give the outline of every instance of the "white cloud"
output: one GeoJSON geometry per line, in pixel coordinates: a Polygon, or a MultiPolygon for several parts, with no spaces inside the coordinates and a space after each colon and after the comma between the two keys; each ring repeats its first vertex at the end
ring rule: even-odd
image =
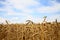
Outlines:
{"type": "Polygon", "coordinates": [[[9,0],[10,4],[14,5],[10,7],[10,9],[9,9],[9,7],[6,8],[8,9],[8,14],[12,14],[12,15],[16,13],[12,9],[14,7],[14,8],[22,10],[22,12],[28,14],[28,13],[31,13],[34,12],[34,10],[40,13],[54,13],[60,10],[60,4],[55,2],[55,1],[52,1],[53,4],[53,6],[41,6],[41,7],[38,7],[31,10],[31,9],[28,9],[27,6],[29,6],[29,5],[35,5],[36,6],[36,5],[42,5],[38,3],[37,1],[34,1],[34,0],[9,0]],[[13,7],[11,8],[11,7],[13,7]],[[11,10],[10,10],[11,9],[11,10]]]}
{"type": "Polygon", "coordinates": [[[2,23],[6,23],[5,20],[7,19],[0,17],[0,25],[2,23]]]}
{"type": "Polygon", "coordinates": [[[59,11],[60,9],[60,7],[58,6],[55,6],[51,7],[45,7],[37,8],[36,11],[40,13],[54,13],[59,11]]]}
{"type": "Polygon", "coordinates": [[[37,5],[39,3],[33,0],[9,0],[10,4],[12,3],[13,7],[14,7],[18,9],[25,9],[26,6],[31,5],[37,5]]]}
{"type": "Polygon", "coordinates": [[[7,15],[25,15],[26,13],[26,15],[33,12],[33,10],[27,8],[27,6],[32,5],[37,5],[39,3],[33,0],[9,0],[6,2],[9,2],[7,5],[6,9],[8,13],[7,15]],[[13,10],[11,9],[14,8],[22,10],[22,13],[17,13],[13,10]],[[10,7],[10,5],[11,5],[11,6],[10,7]]]}
{"type": "Polygon", "coordinates": [[[55,2],[53,4],[55,5],[51,6],[45,6],[37,8],[36,9],[37,12],[42,13],[54,13],[60,11],[60,4],[55,2]]]}
{"type": "MultiPolygon", "coordinates": [[[[15,13],[12,9],[11,11],[8,7],[8,15],[21,15],[25,17],[21,20],[28,20],[29,19],[34,21],[35,22],[40,22],[38,21],[43,22],[41,20],[43,19],[33,17],[33,15],[29,15],[33,12],[34,12],[34,10],[40,13],[54,13],[60,10],[60,4],[55,2],[56,1],[52,1],[53,5],[51,6],[43,6],[35,8],[31,10],[32,9],[25,8],[29,5],[39,5],[39,3],[33,0],[11,0],[9,1],[13,4],[12,8],[13,7],[17,9],[21,9],[22,11],[22,13],[15,13]]],[[[51,20],[54,21],[56,17],[57,19],[58,16],[59,15],[55,16],[52,16],[50,20],[49,21],[51,21],[51,20]],[[53,20],[53,18],[54,18],[54,19],[53,20]]],[[[41,4],[40,3],[40,5],[41,5],[41,4]]],[[[13,17],[13,19],[14,19],[14,18],[13,17]]]]}
{"type": "Polygon", "coordinates": [[[54,6],[43,6],[38,2],[33,0],[8,0],[7,3],[8,3],[6,7],[6,9],[8,12],[9,13],[13,14],[12,13],[14,14],[12,8],[20,9],[21,10],[25,13],[32,13],[34,10],[40,13],[52,13],[56,12],[60,10],[60,4],[55,1],[51,1],[53,5],[54,6]],[[33,9],[32,10],[27,8],[27,6],[29,6],[30,5],[34,5],[32,6],[40,5],[41,5],[41,6],[33,9]]]}
{"type": "MultiPolygon", "coordinates": [[[[5,9],[0,9],[0,10],[2,10],[2,11],[4,10],[7,11],[7,14],[5,14],[5,17],[7,15],[9,16],[9,15],[12,15],[13,16],[16,15],[16,16],[20,16],[21,17],[21,20],[19,19],[19,17],[13,17],[11,18],[11,22],[16,23],[17,22],[19,23],[19,22],[24,22],[25,20],[28,20],[28,19],[34,21],[34,22],[42,22],[43,19],[40,18],[39,17],[34,17],[33,15],[30,14],[33,13],[34,11],[37,11],[37,13],[39,12],[39,13],[54,13],[60,10],[60,4],[55,2],[55,1],[53,1],[53,6],[43,6],[36,1],[33,0],[9,0],[7,1],[6,8],[5,9]],[[14,10],[12,10],[12,8],[16,8],[16,9],[19,9],[23,11],[21,13],[19,12],[19,13],[16,13],[14,10]],[[30,6],[31,5],[32,6],[33,5],[33,6],[40,5],[40,7],[37,7],[32,9],[28,9],[27,6],[30,6]],[[23,16],[22,18],[21,16],[23,16]],[[14,21],[15,20],[15,21],[14,21]]],[[[58,15],[57,16],[53,16],[51,17],[52,19],[48,20],[51,21],[51,20],[53,21],[55,18],[58,18],[60,20],[58,17],[58,15]],[[54,18],[54,19],[53,18],[54,18]]],[[[4,18],[3,18],[4,19],[4,18]]]]}
{"type": "Polygon", "coordinates": [[[46,19],[48,20],[46,21],[52,22],[56,20],[56,18],[59,23],[60,21],[60,15],[52,15],[46,19]]]}

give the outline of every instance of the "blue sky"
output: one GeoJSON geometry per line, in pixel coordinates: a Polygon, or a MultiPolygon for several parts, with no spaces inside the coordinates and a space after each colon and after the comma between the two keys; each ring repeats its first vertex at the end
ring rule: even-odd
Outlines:
{"type": "Polygon", "coordinates": [[[7,20],[11,22],[12,23],[22,23],[26,21],[27,20],[32,20],[32,21],[37,23],[38,22],[42,22],[43,20],[43,16],[47,16],[47,21],[52,21],[50,22],[55,21],[56,18],[60,23],[60,17],[59,19],[60,15],[60,0],[0,0],[0,23],[5,22],[5,20],[7,20]]]}

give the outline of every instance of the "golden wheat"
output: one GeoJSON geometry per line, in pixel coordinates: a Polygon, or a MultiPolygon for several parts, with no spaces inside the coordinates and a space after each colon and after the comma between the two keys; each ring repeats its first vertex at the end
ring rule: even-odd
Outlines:
{"type": "Polygon", "coordinates": [[[58,22],[52,24],[50,23],[38,24],[34,24],[30,25],[32,24],[27,25],[23,24],[8,24],[8,22],[6,20],[7,24],[6,25],[2,24],[0,24],[0,40],[60,40],[60,23],[58,22]]]}

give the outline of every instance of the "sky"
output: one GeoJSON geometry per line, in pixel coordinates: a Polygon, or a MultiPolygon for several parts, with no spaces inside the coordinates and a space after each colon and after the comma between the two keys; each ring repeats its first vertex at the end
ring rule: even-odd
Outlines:
{"type": "Polygon", "coordinates": [[[43,21],[43,17],[46,16],[47,16],[47,19],[45,20],[52,22],[53,20],[54,22],[56,18],[57,19],[59,23],[60,21],[60,0],[0,0],[0,23],[4,23],[5,21],[6,20],[7,20],[12,23],[23,23],[27,20],[31,20],[36,23],[41,22],[43,21]]]}

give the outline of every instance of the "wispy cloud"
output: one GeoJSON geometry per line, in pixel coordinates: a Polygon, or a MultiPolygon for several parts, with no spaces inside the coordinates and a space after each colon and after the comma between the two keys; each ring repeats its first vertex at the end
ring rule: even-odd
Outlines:
{"type": "Polygon", "coordinates": [[[42,18],[43,16],[48,16],[49,17],[49,16],[53,16],[51,17],[51,21],[52,21],[52,18],[53,20],[56,18],[60,20],[59,17],[60,17],[60,13],[59,12],[60,12],[60,3],[58,2],[59,0],[0,0],[0,15],[2,15],[2,16],[0,16],[1,17],[3,18],[4,17],[4,18],[7,18],[9,20],[9,17],[11,17],[10,21],[13,22],[14,21],[15,24],[16,22],[22,22],[26,20],[29,19],[35,22],[39,22],[40,21],[42,22],[41,20],[42,20],[42,18]],[[40,14],[36,16],[36,14],[40,14]],[[56,17],[54,17],[55,15],[56,17]],[[57,13],[57,16],[56,16],[57,13]],[[15,17],[15,16],[17,16],[15,17]],[[4,14],[5,13],[5,14],[4,14]],[[58,13],[59,13],[59,14],[58,13]],[[57,16],[58,16],[58,17],[57,16]],[[53,18],[54,18],[54,19],[53,18]],[[21,19],[21,20],[20,20],[21,19]],[[15,20],[15,21],[14,20],[15,20]]]}

